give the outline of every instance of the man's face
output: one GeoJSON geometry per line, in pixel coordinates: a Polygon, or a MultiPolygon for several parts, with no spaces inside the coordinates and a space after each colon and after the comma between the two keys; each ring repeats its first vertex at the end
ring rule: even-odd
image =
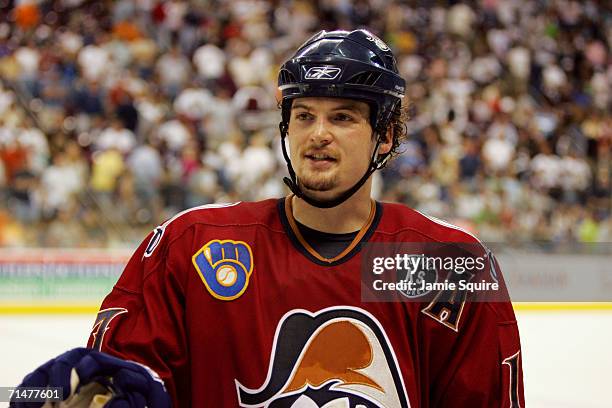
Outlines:
{"type": "MultiPolygon", "coordinates": [[[[372,129],[369,122],[370,112],[369,105],[363,102],[348,99],[313,97],[299,98],[293,101],[288,132],[291,160],[302,189],[314,197],[320,199],[330,199],[353,186],[367,170],[375,144],[372,134],[372,129]]],[[[390,143],[385,143],[380,146],[379,153],[386,153],[390,148],[390,143]]]]}

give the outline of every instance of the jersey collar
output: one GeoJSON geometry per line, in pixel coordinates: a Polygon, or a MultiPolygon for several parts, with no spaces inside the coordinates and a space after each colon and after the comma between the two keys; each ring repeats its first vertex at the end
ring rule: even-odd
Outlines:
{"type": "Polygon", "coordinates": [[[293,195],[279,199],[277,206],[281,222],[294,247],[310,260],[318,265],[329,266],[333,266],[341,264],[347,261],[360,251],[361,242],[367,242],[377,227],[382,215],[383,206],[379,203],[373,200],[371,210],[367,221],[357,234],[347,248],[338,255],[332,258],[326,258],[315,251],[309,243],[305,240],[300,231],[293,216],[292,207],[292,199],[293,195]]]}

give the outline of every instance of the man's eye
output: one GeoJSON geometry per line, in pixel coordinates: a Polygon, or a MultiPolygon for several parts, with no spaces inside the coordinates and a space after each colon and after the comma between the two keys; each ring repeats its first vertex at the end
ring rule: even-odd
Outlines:
{"type": "Polygon", "coordinates": [[[299,113],[295,114],[295,118],[298,120],[309,120],[311,116],[310,114],[303,112],[304,113],[299,113]]]}
{"type": "Polygon", "coordinates": [[[337,114],[335,118],[338,121],[352,121],[353,119],[350,115],[344,114],[337,114]]]}

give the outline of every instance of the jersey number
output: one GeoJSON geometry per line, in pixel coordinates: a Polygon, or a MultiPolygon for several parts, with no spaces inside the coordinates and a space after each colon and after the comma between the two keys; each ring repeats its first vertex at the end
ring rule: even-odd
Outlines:
{"type": "Polygon", "coordinates": [[[503,360],[502,364],[509,366],[509,388],[510,408],[520,408],[519,395],[519,367],[520,349],[518,352],[511,356],[503,360]]]}

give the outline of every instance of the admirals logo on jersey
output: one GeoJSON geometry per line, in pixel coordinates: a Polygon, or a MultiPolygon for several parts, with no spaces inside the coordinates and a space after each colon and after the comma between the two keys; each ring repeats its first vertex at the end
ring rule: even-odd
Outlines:
{"type": "Polygon", "coordinates": [[[227,240],[212,240],[207,243],[197,252],[192,256],[192,261],[203,283],[211,295],[218,299],[227,301],[236,299],[242,295],[247,288],[253,267],[253,255],[250,246],[246,243],[241,241],[227,240]]]}
{"type": "Polygon", "coordinates": [[[395,354],[381,325],[373,316],[361,309],[349,307],[334,307],[313,313],[303,310],[294,310],[284,315],[277,327],[266,380],[258,389],[249,389],[236,380],[239,402],[241,407],[299,408],[305,407],[382,408],[406,408],[410,405],[395,354]]]}

